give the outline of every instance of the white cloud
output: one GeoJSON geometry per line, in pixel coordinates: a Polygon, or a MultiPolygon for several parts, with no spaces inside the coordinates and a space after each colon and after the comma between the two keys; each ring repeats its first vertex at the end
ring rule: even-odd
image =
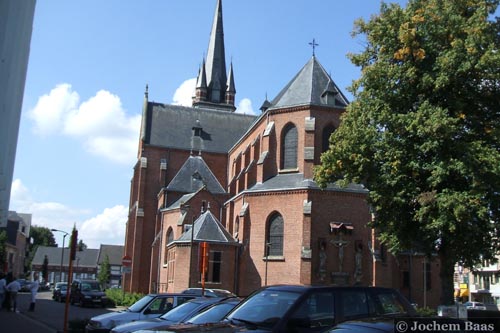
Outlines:
{"type": "Polygon", "coordinates": [[[29,111],[28,115],[35,123],[34,132],[43,136],[53,134],[59,132],[64,125],[64,122],[66,114],[78,107],[79,99],[78,93],[73,91],[70,84],[65,83],[58,85],[47,94],[40,97],[35,107],[29,111]]]}
{"type": "Polygon", "coordinates": [[[79,236],[89,248],[99,248],[100,244],[122,245],[124,244],[125,234],[125,228],[128,217],[128,208],[122,205],[117,205],[111,208],[107,208],[100,214],[83,222],[79,229],[79,236]]]}
{"type": "MultiPolygon", "coordinates": [[[[90,211],[86,209],[82,209],[66,206],[65,204],[56,202],[41,202],[34,199],[30,190],[18,179],[12,182],[10,209],[22,213],[27,213],[32,214],[32,224],[38,226],[46,227],[50,229],[58,229],[70,233],[75,224],[79,233],[78,238],[82,240],[90,248],[98,248],[102,244],[113,244],[120,245],[124,244],[125,234],[125,226],[128,215],[128,208],[122,205],[117,205],[111,208],[107,208],[101,213],[94,217],[88,218],[90,211]]],[[[62,233],[55,232],[54,235],[59,246],[62,246],[62,233]]]]}
{"type": "Polygon", "coordinates": [[[35,123],[35,133],[43,135],[54,134],[59,134],[73,137],[81,141],[86,150],[92,154],[104,157],[115,162],[131,165],[135,162],[141,119],[141,115],[128,116],[123,108],[119,97],[105,90],[101,90],[88,100],[79,104],[79,94],[71,90],[71,85],[65,83],[59,85],[48,94],[40,97],[34,109],[30,111],[29,116],[35,123]]]}
{"type": "Polygon", "coordinates": [[[247,98],[243,98],[239,103],[237,108],[235,112],[238,113],[253,115],[257,115],[256,114],[253,109],[251,100],[247,98]]]}
{"type": "Polygon", "coordinates": [[[173,97],[173,104],[176,105],[188,106],[192,106],[192,98],[195,91],[196,85],[196,78],[192,78],[183,82],[176,90],[173,97]]]}

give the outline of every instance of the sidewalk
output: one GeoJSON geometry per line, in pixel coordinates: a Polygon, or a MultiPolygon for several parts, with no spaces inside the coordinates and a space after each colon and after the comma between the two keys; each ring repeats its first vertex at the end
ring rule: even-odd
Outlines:
{"type": "Polygon", "coordinates": [[[39,333],[56,333],[56,330],[36,320],[31,318],[22,312],[18,313],[13,312],[9,312],[4,309],[0,310],[0,331],[5,332],[28,333],[36,332],[39,333]]]}

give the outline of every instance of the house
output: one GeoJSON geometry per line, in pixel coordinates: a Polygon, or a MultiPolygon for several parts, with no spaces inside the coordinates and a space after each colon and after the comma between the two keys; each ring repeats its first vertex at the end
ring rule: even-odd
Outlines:
{"type": "Polygon", "coordinates": [[[5,260],[1,265],[0,270],[6,273],[10,272],[16,277],[22,277],[25,273],[25,267],[28,248],[29,238],[32,216],[31,214],[18,213],[14,211],[8,211],[7,223],[5,227],[0,227],[0,231],[5,231],[7,237],[5,245],[6,251],[5,260]]]}
{"type": "Polygon", "coordinates": [[[121,245],[101,245],[99,251],[97,262],[97,275],[101,270],[101,266],[104,261],[108,260],[110,267],[110,277],[109,286],[121,286],[122,272],[122,260],[124,247],[121,245]]]}
{"type": "Polygon", "coordinates": [[[274,98],[263,102],[259,117],[235,113],[236,82],[232,62],[226,72],[223,30],[222,0],[217,0],[207,55],[199,69],[192,107],[165,104],[149,101],[147,87],[144,97],[142,122],[137,159],[131,184],[129,217],[126,230],[125,254],[131,258],[130,272],[124,274],[124,290],[139,292],[162,291],[177,292],[189,287],[223,288],[245,297],[259,287],[269,284],[372,285],[398,288],[420,304],[437,305],[439,301],[438,263],[413,255],[390,256],[376,237],[376,231],[367,226],[372,217],[366,201],[369,190],[356,183],[344,188],[331,184],[325,189],[320,189],[313,179],[313,168],[320,163],[320,155],[328,149],[330,136],[338,126],[349,102],[314,53],[274,98]]]}
{"type": "MultiPolygon", "coordinates": [[[[111,276],[110,285],[119,284],[120,279],[119,274],[121,270],[121,259],[123,251],[123,246],[111,245],[101,245],[100,249],[85,249],[81,251],[76,251],[75,259],[73,262],[73,279],[97,279],[98,272],[103,259],[108,255],[111,269],[111,276]]],[[[45,258],[47,258],[47,267],[48,275],[47,282],[53,283],[63,281],[67,281],[69,272],[70,256],[70,248],[65,248],[42,246],[38,246],[32,261],[32,272],[42,272],[44,264],[45,258]]]]}

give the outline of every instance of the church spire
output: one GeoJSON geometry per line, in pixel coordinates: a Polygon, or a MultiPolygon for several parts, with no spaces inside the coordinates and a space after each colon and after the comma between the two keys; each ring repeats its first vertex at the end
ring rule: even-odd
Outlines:
{"type": "Polygon", "coordinates": [[[234,86],[234,78],[232,72],[232,63],[228,79],[226,67],[223,24],[222,5],[222,0],[217,0],[215,11],[206,59],[199,73],[195,95],[193,99],[193,107],[211,109],[234,112],[236,108],[234,104],[235,91],[234,86]]]}
{"type": "MultiPolygon", "coordinates": [[[[227,83],[225,55],[224,38],[223,26],[222,5],[221,0],[217,0],[216,8],[210,37],[206,62],[206,66],[207,84],[209,88],[221,92],[225,92],[225,87],[219,85],[227,83]]],[[[218,94],[212,94],[210,101],[217,103],[224,101],[224,96],[218,95],[220,96],[214,96],[218,94]]]]}

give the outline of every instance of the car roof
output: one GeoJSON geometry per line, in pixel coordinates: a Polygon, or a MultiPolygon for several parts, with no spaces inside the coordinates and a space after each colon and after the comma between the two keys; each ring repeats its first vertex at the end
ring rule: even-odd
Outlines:
{"type": "Polygon", "coordinates": [[[181,296],[186,297],[193,296],[189,294],[177,293],[149,293],[148,296],[160,296],[164,297],[173,296],[181,296]]]}
{"type": "Polygon", "coordinates": [[[311,290],[335,290],[356,289],[361,289],[380,290],[395,291],[391,288],[378,287],[366,286],[330,286],[308,285],[296,285],[280,284],[278,285],[274,285],[263,287],[260,290],[268,289],[273,290],[291,291],[296,292],[305,292],[311,290]]]}

